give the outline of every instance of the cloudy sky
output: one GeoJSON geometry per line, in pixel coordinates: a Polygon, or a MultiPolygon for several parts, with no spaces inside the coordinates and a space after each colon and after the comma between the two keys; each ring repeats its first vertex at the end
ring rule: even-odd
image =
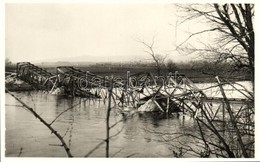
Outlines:
{"type": "Polygon", "coordinates": [[[64,3],[56,4],[17,4],[6,4],[5,19],[5,27],[6,33],[5,45],[6,57],[15,62],[24,61],[53,60],[61,58],[85,58],[79,61],[96,61],[91,59],[95,56],[99,57],[101,61],[105,61],[110,58],[113,59],[117,55],[117,59],[134,57],[137,58],[149,58],[148,54],[144,52],[144,46],[136,40],[142,40],[149,43],[155,36],[155,51],[159,53],[170,54],[169,57],[175,61],[178,61],[190,59],[190,57],[181,55],[174,50],[177,43],[182,41],[186,38],[185,31],[189,30],[189,25],[176,29],[175,24],[177,20],[175,8],[172,4],[148,4],[150,3],[142,4],[138,3],[134,4],[97,4],[93,3],[85,4],[68,4],[64,3]],[[81,57],[83,56],[91,56],[89,57],[81,57]]]}

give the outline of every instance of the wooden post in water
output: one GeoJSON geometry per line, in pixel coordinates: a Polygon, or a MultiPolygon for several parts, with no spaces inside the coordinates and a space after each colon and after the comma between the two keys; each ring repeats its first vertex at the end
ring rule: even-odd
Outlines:
{"type": "Polygon", "coordinates": [[[222,104],[223,108],[222,112],[223,110],[223,138],[225,134],[225,105],[223,100],[222,104]]]}
{"type": "Polygon", "coordinates": [[[167,99],[167,103],[166,112],[168,116],[169,108],[169,104],[170,100],[168,96],[167,99]]]}
{"type": "Polygon", "coordinates": [[[177,82],[177,75],[178,71],[175,71],[175,77],[174,75],[175,79],[176,84],[177,82]]]}
{"type": "Polygon", "coordinates": [[[169,97],[167,97],[166,110],[166,116],[168,120],[169,114],[169,97]]]}
{"type": "Polygon", "coordinates": [[[113,78],[112,76],[110,83],[110,85],[108,89],[109,96],[108,97],[108,106],[106,120],[106,156],[108,159],[109,155],[109,143],[110,133],[109,118],[110,120],[111,105],[112,94],[113,86],[113,78]]]}

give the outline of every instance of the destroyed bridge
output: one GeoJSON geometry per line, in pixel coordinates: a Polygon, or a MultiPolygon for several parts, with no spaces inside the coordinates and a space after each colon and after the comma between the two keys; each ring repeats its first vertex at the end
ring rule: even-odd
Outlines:
{"type": "MultiPolygon", "coordinates": [[[[32,86],[37,90],[43,90],[47,91],[51,94],[60,95],[76,96],[95,99],[104,99],[108,98],[109,90],[112,92],[112,98],[117,105],[121,107],[130,107],[137,108],[141,111],[152,111],[156,108],[158,111],[170,113],[171,112],[175,112],[191,110],[194,116],[197,112],[197,110],[201,107],[204,100],[214,100],[218,99],[222,100],[224,98],[215,98],[209,97],[189,79],[185,76],[177,73],[170,73],[166,76],[154,76],[150,73],[144,72],[132,74],[128,70],[126,73],[126,77],[108,76],[107,77],[96,75],[88,71],[84,71],[71,66],[60,66],[56,68],[56,73],[54,74],[49,72],[44,69],[34,65],[29,62],[18,62],[16,69],[17,77],[32,86]]],[[[238,100],[234,98],[229,98],[229,100],[238,100]]],[[[205,104],[202,106],[210,106],[205,104]]]]}

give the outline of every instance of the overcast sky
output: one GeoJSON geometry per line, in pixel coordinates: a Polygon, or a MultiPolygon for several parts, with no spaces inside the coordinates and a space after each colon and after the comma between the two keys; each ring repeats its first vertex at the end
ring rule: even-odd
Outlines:
{"type": "MultiPolygon", "coordinates": [[[[6,4],[6,38],[5,42],[6,52],[6,57],[14,62],[25,61],[45,60],[59,58],[69,58],[79,56],[104,56],[105,59],[110,55],[122,57],[123,56],[146,56],[149,58],[148,54],[144,52],[144,46],[136,40],[139,39],[143,40],[149,43],[155,36],[155,50],[159,53],[170,53],[169,57],[175,61],[187,60],[189,57],[183,56],[174,51],[176,43],[186,38],[182,31],[187,29],[180,29],[176,30],[174,25],[177,19],[175,15],[175,7],[171,4],[93,4],[67,4],[6,4]]],[[[93,61],[91,60],[80,60],[83,61],[93,61]]]]}

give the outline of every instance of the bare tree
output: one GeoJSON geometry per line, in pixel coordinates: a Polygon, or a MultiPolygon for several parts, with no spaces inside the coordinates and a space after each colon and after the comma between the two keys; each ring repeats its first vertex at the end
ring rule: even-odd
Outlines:
{"type": "Polygon", "coordinates": [[[219,62],[224,62],[228,61],[234,65],[234,70],[238,70],[242,68],[246,68],[250,69],[252,78],[251,77],[252,81],[254,77],[254,65],[255,39],[253,22],[254,18],[254,4],[197,4],[179,5],[178,3],[177,8],[187,14],[181,16],[182,20],[180,24],[188,21],[203,21],[208,24],[207,28],[190,34],[187,39],[177,46],[179,52],[191,53],[195,53],[200,54],[204,56],[211,56],[211,58],[219,62]],[[189,40],[193,37],[198,37],[203,34],[207,34],[212,32],[216,37],[215,41],[209,42],[199,42],[203,45],[199,47],[194,47],[193,45],[189,44],[189,40]]]}
{"type": "MultiPolygon", "coordinates": [[[[255,133],[254,135],[255,128],[254,115],[253,94],[240,84],[233,84],[221,78],[216,77],[218,82],[214,87],[218,87],[215,92],[212,93],[220,92],[223,98],[222,103],[214,105],[210,102],[201,100],[201,97],[195,97],[191,103],[184,103],[185,108],[194,115],[194,126],[183,126],[184,131],[169,130],[167,131],[157,131],[149,129],[146,129],[146,131],[157,134],[161,138],[160,141],[170,145],[174,156],[179,157],[190,155],[193,157],[209,157],[242,158],[240,157],[250,158],[254,157],[255,153],[255,133]],[[236,90],[244,96],[247,100],[241,100],[241,104],[236,108],[236,104],[232,104],[228,99],[223,86],[229,86],[236,90]],[[193,139],[187,142],[187,138],[193,139]]],[[[208,96],[204,96],[205,100],[208,96]]],[[[213,87],[207,87],[212,89],[213,87]]]]}
{"type": "Polygon", "coordinates": [[[5,61],[5,65],[8,66],[12,64],[12,63],[9,58],[6,58],[5,61]]]}
{"type": "Polygon", "coordinates": [[[169,72],[173,72],[178,70],[178,68],[177,64],[172,61],[173,60],[168,60],[166,64],[167,69],[169,72]]]}
{"type": "Polygon", "coordinates": [[[8,70],[10,72],[14,70],[15,66],[12,61],[8,58],[5,58],[5,69],[6,73],[8,70]]]}
{"type": "Polygon", "coordinates": [[[168,54],[162,55],[164,54],[160,54],[156,52],[155,53],[154,47],[155,39],[153,36],[152,42],[150,44],[144,41],[139,40],[137,40],[145,46],[146,50],[143,51],[147,53],[152,57],[152,58],[155,63],[157,70],[157,74],[158,76],[162,75],[162,67],[163,69],[165,65],[165,61],[168,56],[168,54]]]}

